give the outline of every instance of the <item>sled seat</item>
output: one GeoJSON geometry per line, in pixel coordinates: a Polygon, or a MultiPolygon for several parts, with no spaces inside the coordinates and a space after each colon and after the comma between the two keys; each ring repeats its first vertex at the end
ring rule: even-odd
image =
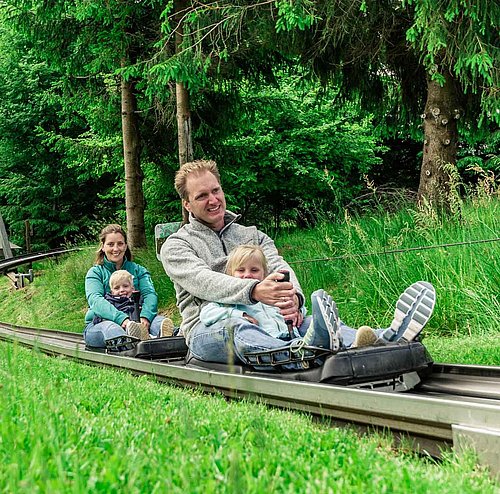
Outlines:
{"type": "Polygon", "coordinates": [[[159,261],[161,261],[160,254],[161,248],[166,239],[172,234],[178,231],[182,224],[181,222],[172,222],[168,223],[164,223],[155,225],[155,244],[156,256],[159,261]]]}
{"type": "Polygon", "coordinates": [[[86,350],[118,356],[123,356],[132,357],[149,360],[184,360],[187,354],[188,350],[184,337],[180,336],[157,338],[139,341],[137,338],[127,337],[118,337],[125,341],[113,341],[119,339],[116,338],[110,341],[106,348],[98,348],[86,346],[86,350]],[[135,341],[128,341],[133,339],[135,341]]]}
{"type": "Polygon", "coordinates": [[[249,365],[232,365],[200,361],[188,354],[186,361],[187,367],[196,367],[234,373],[264,376],[279,379],[340,385],[353,387],[377,389],[387,387],[394,391],[406,390],[416,386],[424,376],[430,373],[433,362],[426,348],[419,341],[390,343],[382,346],[374,346],[357,349],[344,350],[326,357],[323,365],[307,369],[287,371],[279,365],[274,365],[271,371],[256,370],[249,365]]]}
{"type": "Polygon", "coordinates": [[[166,360],[183,358],[187,355],[188,349],[184,336],[173,336],[140,341],[137,346],[135,356],[137,358],[151,360],[166,360]]]}

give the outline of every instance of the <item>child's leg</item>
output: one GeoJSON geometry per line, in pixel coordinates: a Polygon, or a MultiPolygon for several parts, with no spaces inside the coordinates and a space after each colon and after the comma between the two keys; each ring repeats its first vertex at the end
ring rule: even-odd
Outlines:
{"type": "Polygon", "coordinates": [[[105,320],[97,324],[90,323],[86,327],[83,334],[86,345],[97,348],[106,348],[106,341],[126,334],[125,330],[119,325],[111,321],[105,320]]]}
{"type": "Polygon", "coordinates": [[[159,337],[169,337],[173,335],[174,327],[173,323],[170,319],[166,317],[161,315],[157,315],[153,320],[150,325],[149,331],[150,335],[154,338],[159,337]]]}

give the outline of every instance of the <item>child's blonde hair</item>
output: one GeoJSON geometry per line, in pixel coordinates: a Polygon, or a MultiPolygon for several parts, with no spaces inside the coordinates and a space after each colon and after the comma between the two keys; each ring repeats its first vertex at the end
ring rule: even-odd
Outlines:
{"type": "Polygon", "coordinates": [[[233,276],[238,267],[239,267],[251,259],[253,259],[260,263],[264,272],[264,277],[268,276],[268,267],[266,258],[261,247],[256,245],[241,245],[232,250],[229,254],[225,270],[226,274],[233,276]]]}
{"type": "Polygon", "coordinates": [[[134,287],[133,282],[133,275],[127,271],[125,270],[115,270],[111,275],[109,281],[109,285],[111,289],[113,289],[113,285],[118,283],[122,283],[123,282],[128,281],[132,287],[134,287]]]}

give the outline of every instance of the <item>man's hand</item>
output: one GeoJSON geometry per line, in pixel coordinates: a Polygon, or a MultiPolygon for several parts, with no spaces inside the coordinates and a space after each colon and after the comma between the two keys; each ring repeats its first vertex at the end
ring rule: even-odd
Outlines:
{"type": "Polygon", "coordinates": [[[279,304],[285,304],[289,307],[296,292],[292,283],[288,282],[277,282],[284,277],[283,273],[277,272],[270,274],[263,280],[254,286],[251,296],[255,300],[268,305],[274,305],[281,309],[285,307],[279,304]]]}
{"type": "Polygon", "coordinates": [[[282,272],[276,272],[269,275],[254,287],[251,295],[253,299],[268,305],[272,305],[278,307],[285,320],[291,320],[294,327],[299,327],[303,321],[303,316],[300,310],[300,305],[299,298],[296,294],[296,290],[291,282],[280,282],[284,276],[282,272]]]}
{"type": "Polygon", "coordinates": [[[295,327],[299,327],[303,321],[303,315],[299,307],[299,297],[295,294],[292,299],[285,302],[281,302],[278,306],[280,309],[280,311],[286,321],[292,321],[292,325],[295,327]]]}

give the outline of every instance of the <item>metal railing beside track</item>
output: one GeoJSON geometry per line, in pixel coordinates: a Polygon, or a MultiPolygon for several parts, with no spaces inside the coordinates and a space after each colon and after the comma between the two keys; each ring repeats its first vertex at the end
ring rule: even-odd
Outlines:
{"type": "Polygon", "coordinates": [[[10,258],[0,260],[0,273],[3,274],[19,266],[40,260],[58,256],[67,253],[80,250],[79,248],[62,248],[58,249],[55,249],[44,252],[26,254],[10,258]]]}
{"type": "Polygon", "coordinates": [[[417,449],[439,457],[442,448],[452,445],[458,452],[471,446],[475,448],[480,462],[488,466],[495,474],[500,475],[500,466],[497,460],[500,450],[500,367],[455,366],[438,363],[430,378],[417,390],[404,393],[392,393],[326,384],[291,381],[276,379],[271,375],[234,374],[184,366],[183,361],[153,361],[89,351],[85,349],[81,334],[58,331],[26,328],[0,323],[0,339],[17,342],[49,354],[62,355],[87,363],[117,367],[141,374],[150,374],[161,380],[202,389],[209,392],[221,392],[229,397],[253,399],[284,408],[303,411],[329,418],[336,423],[350,423],[363,429],[373,427],[391,430],[396,438],[405,437],[417,449]],[[461,394],[462,385],[468,394],[461,394]]]}

